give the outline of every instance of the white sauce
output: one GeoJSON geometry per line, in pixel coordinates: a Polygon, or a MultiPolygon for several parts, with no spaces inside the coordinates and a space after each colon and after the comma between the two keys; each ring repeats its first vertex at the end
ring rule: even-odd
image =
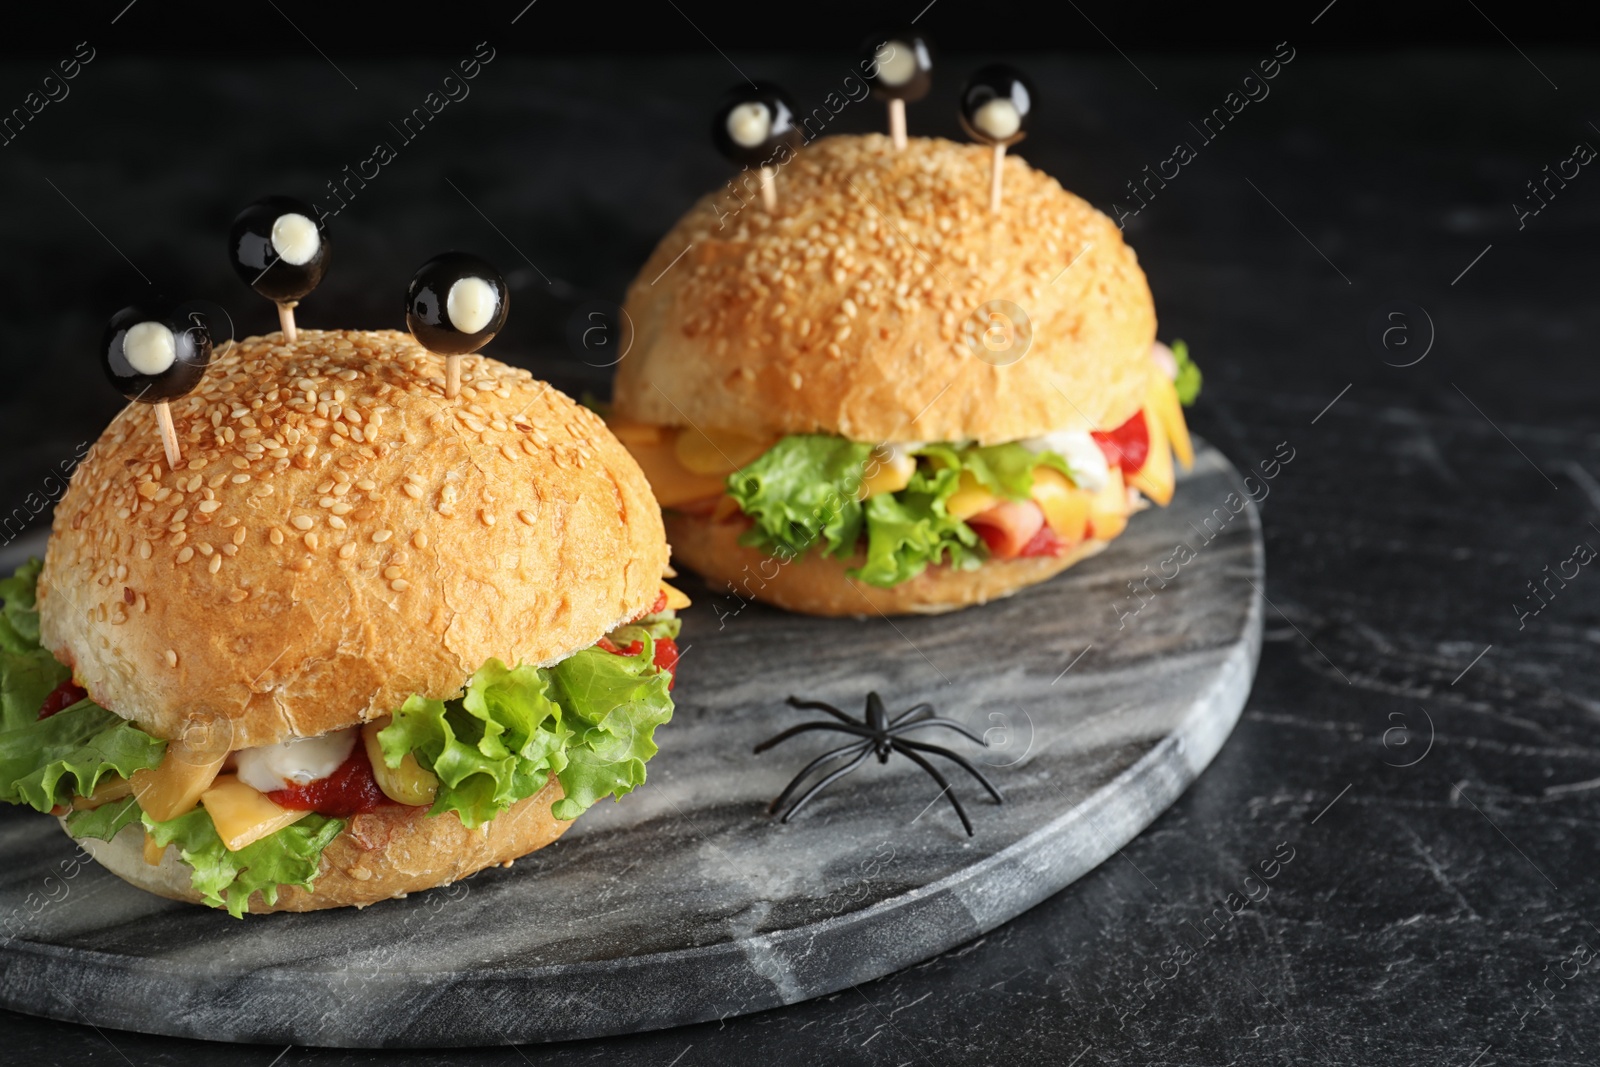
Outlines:
{"type": "Polygon", "coordinates": [[[463,277],[452,284],[446,299],[446,312],[452,326],[463,334],[476,334],[485,328],[494,316],[498,306],[498,297],[493,287],[481,277],[463,277]]]}
{"type": "Polygon", "coordinates": [[[176,343],[174,335],[169,328],[159,322],[147,321],[138,323],[128,330],[124,338],[123,353],[131,367],[140,374],[151,376],[159,375],[167,371],[176,360],[176,343]]]}
{"type": "Polygon", "coordinates": [[[995,98],[982,105],[973,116],[972,122],[975,127],[998,142],[1007,141],[1017,133],[1021,124],[1021,117],[1017,107],[1008,98],[995,98]]]}
{"type": "Polygon", "coordinates": [[[758,102],[749,102],[735,106],[727,116],[726,127],[729,137],[737,144],[745,148],[754,148],[765,142],[770,135],[772,127],[772,117],[766,105],[758,102]]]}
{"type": "Polygon", "coordinates": [[[877,49],[874,57],[878,64],[878,77],[884,85],[895,87],[901,86],[911,81],[917,72],[917,63],[910,46],[902,41],[887,41],[877,49]]]}
{"type": "Polygon", "coordinates": [[[263,793],[297,785],[303,785],[328,776],[340,767],[350,755],[357,740],[359,726],[314,737],[299,738],[273,745],[244,749],[233,754],[239,780],[263,793]]]}
{"type": "Polygon", "coordinates": [[[1094,493],[1103,489],[1109,478],[1109,468],[1104,454],[1088,431],[1060,431],[1040,436],[1024,439],[1018,442],[1024,448],[1037,452],[1050,451],[1062,456],[1072,470],[1074,480],[1080,488],[1094,493]]]}
{"type": "Polygon", "coordinates": [[[321,239],[314,222],[300,213],[286,213],[275,220],[271,232],[271,242],[274,249],[283,261],[294,266],[303,266],[316,256],[321,244],[321,239]]]}

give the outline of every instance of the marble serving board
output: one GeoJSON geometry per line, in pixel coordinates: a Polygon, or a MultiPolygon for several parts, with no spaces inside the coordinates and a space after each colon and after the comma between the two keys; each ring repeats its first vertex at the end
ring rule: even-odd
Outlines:
{"type": "MultiPolygon", "coordinates": [[[[685,613],[677,707],[643,787],[620,802],[596,805],[557,843],[506,868],[369,908],[231,919],[223,913],[167,901],[132,888],[88,861],[51,818],[5,805],[0,820],[0,1006],[70,1021],[181,1037],[336,1046],[448,1046],[560,1040],[647,1030],[757,1011],[837,991],[912,965],[978,936],[1070,885],[1145,829],[1211,761],[1234,725],[1251,686],[1261,641],[1263,549],[1258,519],[1234,468],[1205,445],[1170,509],[1143,512],[1105,553],[1010,599],[938,618],[827,620],[789,615],[683,582],[696,604],[685,613]],[[991,741],[986,749],[937,729],[924,736],[969,755],[1006,795],[997,806],[960,770],[943,763],[977,830],[969,839],[935,782],[907,760],[867,761],[785,826],[765,806],[816,755],[851,739],[811,732],[757,757],[753,745],[815,714],[785,707],[788,694],[829,701],[859,715],[868,690],[880,691],[892,711],[926,700],[991,741]],[[1130,592],[1129,581],[1177,569],[1177,579],[1130,592]]],[[[12,544],[0,560],[8,569],[42,542],[12,544]]]]}

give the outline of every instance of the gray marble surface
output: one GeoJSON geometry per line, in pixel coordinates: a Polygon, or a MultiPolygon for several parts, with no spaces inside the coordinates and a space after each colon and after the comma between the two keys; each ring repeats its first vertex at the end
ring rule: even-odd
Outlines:
{"type": "Polygon", "coordinates": [[[0,852],[12,859],[0,874],[0,1005],[23,1012],[129,1030],[229,1040],[348,1046],[473,1045],[592,1037],[729,1017],[838,991],[924,960],[1004,923],[1110,858],[1172,803],[1215,756],[1246,701],[1261,644],[1263,548],[1254,508],[1247,508],[1204,544],[1195,529],[1240,488],[1237,472],[1207,446],[1170,509],[1142,513],[1104,555],[1009,600],[938,619],[806,619],[717,596],[690,580],[677,708],[644,787],[618,804],[599,804],[552,848],[457,884],[371,908],[240,920],[143,894],[86,861],[50,819],[17,809],[0,812],[0,852]],[[952,777],[978,832],[968,839],[934,782],[907,761],[863,765],[786,826],[765,815],[765,805],[812,756],[845,740],[814,733],[756,757],[751,746],[806,716],[780,703],[791,692],[858,710],[872,688],[897,709],[925,699],[991,740],[988,750],[956,741],[1007,794],[997,807],[968,779],[952,777]],[[1139,625],[1118,629],[1118,613],[1134,609],[1126,582],[1170,557],[1180,540],[1200,551],[1139,614],[1139,625]]]}

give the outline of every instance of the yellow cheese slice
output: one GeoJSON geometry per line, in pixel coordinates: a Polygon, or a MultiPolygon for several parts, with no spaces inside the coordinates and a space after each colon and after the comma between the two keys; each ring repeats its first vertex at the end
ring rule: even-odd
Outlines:
{"type": "Polygon", "coordinates": [[[674,611],[689,607],[691,603],[690,598],[685,594],[673,586],[663,581],[660,586],[667,596],[666,609],[674,611]]]}
{"type": "Polygon", "coordinates": [[[1094,497],[1090,503],[1089,526],[1089,536],[1101,540],[1109,540],[1119,535],[1125,528],[1129,509],[1126,489],[1120,468],[1111,467],[1106,484],[1094,497]]]}
{"type": "Polygon", "coordinates": [[[769,449],[772,442],[726,431],[704,431],[692,426],[679,430],[674,447],[674,453],[679,463],[692,474],[723,478],[753,461],[769,449]]]}
{"type": "Polygon", "coordinates": [[[1158,423],[1163,427],[1180,464],[1185,471],[1191,469],[1193,464],[1193,446],[1174,382],[1158,367],[1152,371],[1152,379],[1148,390],[1146,408],[1147,423],[1158,423]]]}
{"type": "Polygon", "coordinates": [[[963,521],[988,509],[999,503],[1000,498],[985,488],[967,471],[963,471],[960,476],[960,480],[957,490],[946,500],[946,509],[949,514],[963,521]]]}
{"type": "Polygon", "coordinates": [[[1062,474],[1053,468],[1040,466],[1033,471],[1033,485],[1031,496],[1041,507],[1052,530],[1070,546],[1084,540],[1093,495],[1077,488],[1062,474]]]}
{"type": "Polygon", "coordinates": [[[70,805],[76,810],[91,810],[111,801],[124,798],[133,794],[132,782],[115,773],[102,780],[88,797],[75,797],[70,805]]]}
{"type": "Polygon", "coordinates": [[[671,442],[659,441],[653,444],[628,445],[631,453],[645,475],[658,502],[663,507],[673,507],[723,494],[725,490],[725,478],[695,474],[680,465],[671,442]]]}
{"type": "Polygon", "coordinates": [[[286,809],[277,804],[264,794],[245,784],[233,775],[222,775],[201,796],[200,801],[210,816],[220,838],[229,851],[237,851],[308,816],[311,812],[286,809]]]}
{"type": "Polygon", "coordinates": [[[1174,474],[1172,458],[1172,447],[1168,437],[1163,419],[1147,408],[1145,412],[1149,441],[1148,453],[1144,466],[1127,478],[1128,484],[1139,490],[1156,503],[1165,506],[1171,501],[1174,490],[1174,474]]]}

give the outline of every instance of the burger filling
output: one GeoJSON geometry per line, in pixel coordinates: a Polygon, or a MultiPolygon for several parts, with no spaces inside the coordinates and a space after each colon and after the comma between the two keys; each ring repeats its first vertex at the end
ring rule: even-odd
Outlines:
{"type": "Polygon", "coordinates": [[[204,737],[163,741],[94,702],[40,643],[35,593],[40,564],[33,560],[0,585],[0,800],[62,815],[73,837],[107,840],[137,822],[145,830],[145,859],[157,864],[170,845],[191,871],[191,884],[207,903],[240,917],[256,891],[271,905],[285,885],[313,888],[323,851],[354,817],[383,809],[425,809],[429,817],[451,813],[469,828],[480,827],[557,779],[564,796],[551,807],[555,818],[570,821],[603,797],[620,797],[645,781],[645,764],[655,753],[654,729],[670,719],[681,593],[664,585],[650,612],[552,666],[509,666],[492,659],[474,674],[459,697],[440,701],[413,695],[390,715],[361,726],[257,748],[213,752],[204,737]]]}
{"type": "Polygon", "coordinates": [[[612,429],[637,457],[663,508],[745,525],[740,542],[784,561],[816,548],[825,555],[858,560],[848,575],[877,587],[893,587],[937,565],[972,570],[988,561],[1064,555],[1088,540],[1108,541],[1122,532],[1130,513],[1151,501],[1166,505],[1174,492],[1173,453],[1186,469],[1192,461],[1192,447],[1182,410],[1199,392],[1199,374],[1181,341],[1170,350],[1157,345],[1144,406],[1123,424],[1108,431],[1064,432],[995,445],[966,442],[863,443],[825,434],[790,435],[773,442],[687,428],[680,430],[613,422],[612,429]]]}

